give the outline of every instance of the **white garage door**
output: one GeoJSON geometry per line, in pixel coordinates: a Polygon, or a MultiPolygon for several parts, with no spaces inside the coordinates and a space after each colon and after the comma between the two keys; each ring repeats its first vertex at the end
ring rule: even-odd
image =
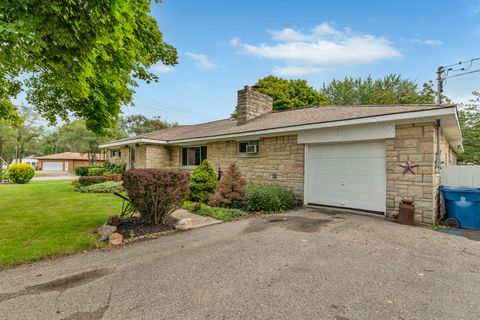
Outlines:
{"type": "Polygon", "coordinates": [[[42,170],[45,171],[63,171],[63,162],[43,162],[42,166],[42,170]]]}
{"type": "Polygon", "coordinates": [[[343,143],[319,145],[308,145],[306,164],[306,201],[310,204],[333,206],[380,212],[385,212],[386,192],[386,170],[385,147],[384,141],[376,142],[343,143]]]}

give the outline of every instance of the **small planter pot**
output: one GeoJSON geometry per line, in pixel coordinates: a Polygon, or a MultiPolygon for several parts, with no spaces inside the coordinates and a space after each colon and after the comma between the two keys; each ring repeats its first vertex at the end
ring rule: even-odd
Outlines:
{"type": "Polygon", "coordinates": [[[113,176],[113,180],[116,182],[120,182],[121,180],[121,174],[117,173],[116,172],[113,176]]]}
{"type": "Polygon", "coordinates": [[[114,176],[112,175],[105,175],[105,176],[108,182],[109,181],[113,181],[114,180],[114,176]]]}

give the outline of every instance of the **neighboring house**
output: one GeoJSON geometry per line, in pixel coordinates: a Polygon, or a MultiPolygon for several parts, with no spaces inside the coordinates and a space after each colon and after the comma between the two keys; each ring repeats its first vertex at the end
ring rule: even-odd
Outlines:
{"type": "Polygon", "coordinates": [[[104,156],[100,154],[97,155],[97,162],[93,164],[90,164],[87,154],[84,154],[76,152],[64,152],[62,153],[54,154],[38,157],[38,170],[47,171],[54,171],[63,172],[67,171],[69,172],[73,172],[75,168],[82,166],[99,166],[103,165],[104,160],[104,156]]]}
{"type": "Polygon", "coordinates": [[[36,156],[35,155],[31,155],[24,158],[20,161],[18,162],[15,160],[14,159],[13,163],[24,163],[28,164],[32,166],[36,169],[38,169],[38,161],[36,156]]]}
{"type": "Polygon", "coordinates": [[[437,210],[437,201],[441,164],[456,164],[456,153],[463,150],[461,132],[455,105],[390,105],[368,106],[318,106],[272,113],[272,99],[247,86],[238,92],[237,119],[228,119],[194,125],[179,126],[107,143],[99,147],[108,149],[107,157],[110,161],[126,163],[128,168],[155,168],[170,167],[190,170],[207,158],[215,168],[224,169],[230,162],[235,161],[248,181],[258,183],[273,183],[290,188],[304,204],[349,208],[382,213],[388,216],[397,215],[400,200],[413,200],[415,205],[415,222],[432,224],[437,210]],[[403,171],[407,161],[419,166],[411,168],[415,173],[403,171]]]}

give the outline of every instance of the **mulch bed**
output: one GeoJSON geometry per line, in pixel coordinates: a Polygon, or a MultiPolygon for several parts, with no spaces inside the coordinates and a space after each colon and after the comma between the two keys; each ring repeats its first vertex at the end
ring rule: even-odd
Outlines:
{"type": "Polygon", "coordinates": [[[125,239],[134,238],[150,234],[156,234],[162,232],[171,231],[175,230],[175,223],[178,221],[174,217],[169,217],[166,224],[152,225],[148,223],[140,217],[136,216],[126,218],[121,221],[117,224],[117,232],[121,234],[125,239]]]}

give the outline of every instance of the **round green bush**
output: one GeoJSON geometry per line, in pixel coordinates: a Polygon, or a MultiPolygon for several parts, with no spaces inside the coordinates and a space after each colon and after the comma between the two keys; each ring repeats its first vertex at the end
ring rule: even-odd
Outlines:
{"type": "Polygon", "coordinates": [[[19,163],[17,164],[13,164],[9,166],[7,170],[7,174],[9,181],[15,183],[19,184],[23,184],[27,183],[33,178],[35,174],[35,170],[31,165],[23,163],[19,163]]]}
{"type": "Polygon", "coordinates": [[[214,170],[212,166],[208,160],[204,160],[193,172],[191,177],[190,194],[190,200],[200,202],[206,202],[213,191],[214,191],[217,184],[217,178],[214,170]]]}
{"type": "Polygon", "coordinates": [[[244,206],[247,211],[274,212],[278,212],[290,209],[295,206],[295,195],[288,189],[276,186],[271,186],[255,185],[247,188],[244,198],[244,206]]]}

